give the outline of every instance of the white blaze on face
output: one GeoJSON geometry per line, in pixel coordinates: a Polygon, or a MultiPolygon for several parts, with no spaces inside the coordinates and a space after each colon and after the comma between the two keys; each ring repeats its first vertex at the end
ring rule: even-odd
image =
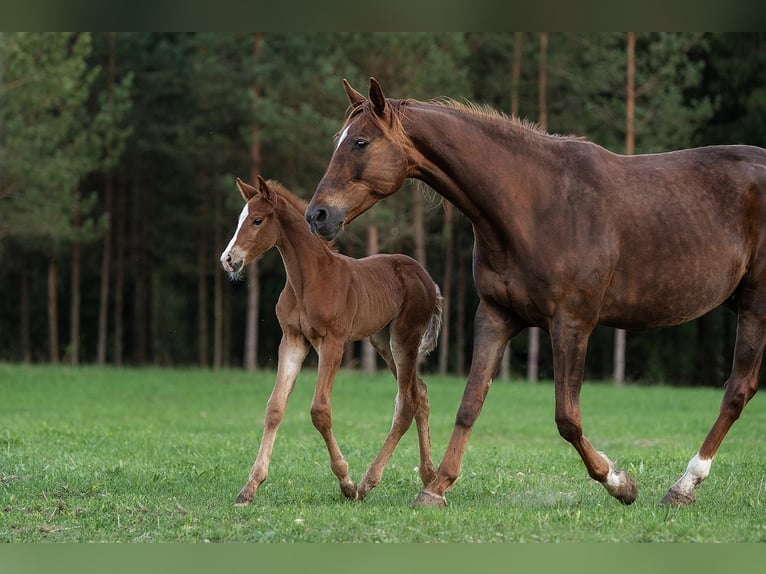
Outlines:
{"type": "Polygon", "coordinates": [[[233,246],[240,230],[249,213],[247,204],[245,204],[239,216],[237,228],[232,237],[229,243],[224,250],[220,258],[221,262],[226,266],[225,259],[227,255],[233,246]]]}
{"type": "Polygon", "coordinates": [[[336,151],[340,146],[341,144],[347,136],[349,129],[350,126],[347,126],[341,133],[337,141],[336,146],[336,151]]]}

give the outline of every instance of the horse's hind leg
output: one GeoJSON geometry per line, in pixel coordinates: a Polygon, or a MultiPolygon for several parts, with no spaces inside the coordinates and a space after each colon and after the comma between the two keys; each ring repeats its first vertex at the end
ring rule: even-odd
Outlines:
{"type": "MultiPolygon", "coordinates": [[[[435,469],[432,457],[429,420],[430,416],[430,406],[427,393],[427,385],[416,373],[414,390],[416,401],[415,419],[418,436],[420,463],[418,469],[424,486],[431,482],[435,477],[435,469]]],[[[370,342],[384,360],[396,379],[397,373],[396,364],[391,353],[389,328],[388,328],[370,337],[370,342]]]]}
{"type": "Polygon", "coordinates": [[[236,498],[236,505],[247,505],[252,501],[259,486],[267,477],[270,460],[278,428],[283,418],[287,402],[292,391],[298,374],[309,348],[308,344],[300,333],[283,334],[279,349],[278,367],[275,385],[267,403],[263,433],[257,456],[250,472],[248,480],[236,498]]]}
{"type": "Polygon", "coordinates": [[[690,461],[685,472],[668,491],[661,501],[663,504],[684,505],[695,502],[694,489],[708,476],[712,460],[725,436],[733,424],[739,417],[748,401],[753,397],[758,388],[758,375],[766,342],[766,317],[762,314],[755,314],[742,311],[739,317],[732,370],[726,383],[718,417],[699,450],[690,461]]]}
{"type": "Polygon", "coordinates": [[[349,499],[356,499],[357,493],[356,485],[350,477],[348,465],[340,449],[332,431],[332,418],[330,397],[335,376],[340,366],[344,348],[343,341],[335,340],[325,337],[319,350],[319,359],[317,383],[311,406],[311,416],[312,422],[323,438],[327,447],[330,458],[331,469],[338,479],[341,491],[349,499]]]}

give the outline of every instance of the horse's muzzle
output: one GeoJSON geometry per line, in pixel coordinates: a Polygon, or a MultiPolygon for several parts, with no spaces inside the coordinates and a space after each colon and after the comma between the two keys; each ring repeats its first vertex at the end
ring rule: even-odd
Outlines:
{"type": "Polygon", "coordinates": [[[306,211],[305,216],[313,233],[325,240],[331,240],[337,237],[343,231],[343,224],[345,217],[345,210],[336,207],[317,205],[309,205],[306,211]]]}
{"type": "Polygon", "coordinates": [[[231,252],[225,252],[220,259],[223,269],[233,278],[241,274],[243,270],[244,264],[243,266],[244,261],[241,257],[233,258],[231,252]]]}

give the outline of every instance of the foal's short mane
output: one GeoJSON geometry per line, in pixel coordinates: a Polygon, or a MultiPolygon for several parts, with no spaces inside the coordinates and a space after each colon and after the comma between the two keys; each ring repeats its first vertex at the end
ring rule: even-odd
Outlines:
{"type": "Polygon", "coordinates": [[[275,192],[301,213],[305,212],[308,202],[305,200],[295,195],[279,182],[275,180],[268,180],[267,183],[270,189],[275,192]]]}

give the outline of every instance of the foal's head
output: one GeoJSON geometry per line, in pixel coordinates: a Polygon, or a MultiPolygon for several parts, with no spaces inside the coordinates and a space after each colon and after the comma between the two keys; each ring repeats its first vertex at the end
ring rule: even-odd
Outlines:
{"type": "Polygon", "coordinates": [[[353,89],[345,79],[344,87],[352,107],[346,123],[335,139],[335,149],[323,178],[319,183],[305,214],[313,232],[325,239],[334,239],[342,230],[344,225],[371,207],[382,198],[395,192],[400,188],[407,176],[408,139],[404,133],[395,107],[402,101],[386,100],[377,80],[370,78],[369,99],[353,89]]]}
{"type": "Polygon", "coordinates": [[[276,244],[279,232],[275,216],[275,209],[276,195],[262,177],[258,176],[258,188],[251,186],[237,178],[236,183],[245,203],[239,218],[238,226],[231,240],[221,255],[220,260],[223,267],[233,279],[239,278],[248,264],[276,244]]]}

